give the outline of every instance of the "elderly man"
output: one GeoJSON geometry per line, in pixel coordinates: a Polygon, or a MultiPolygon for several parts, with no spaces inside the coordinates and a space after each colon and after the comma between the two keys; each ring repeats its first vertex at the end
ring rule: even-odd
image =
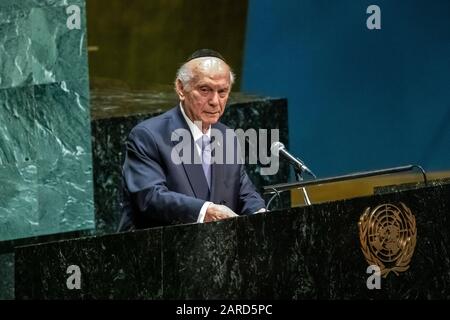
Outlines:
{"type": "MultiPolygon", "coordinates": [[[[264,201],[256,191],[245,171],[242,163],[218,163],[211,160],[214,152],[211,148],[211,131],[222,132],[224,138],[227,127],[218,121],[224,111],[234,78],[232,71],[220,54],[207,48],[195,52],[179,70],[175,82],[175,87],[180,101],[179,105],[159,116],[143,121],[131,130],[127,142],[126,158],[123,167],[123,192],[122,215],[119,231],[181,223],[208,222],[234,217],[243,214],[252,214],[265,209],[264,201]],[[190,133],[192,152],[196,152],[200,163],[188,162],[179,163],[173,159],[173,150],[178,142],[172,140],[174,132],[178,132],[181,128],[190,133]]],[[[223,141],[222,147],[233,145],[235,149],[239,146],[229,139],[223,141]]]]}

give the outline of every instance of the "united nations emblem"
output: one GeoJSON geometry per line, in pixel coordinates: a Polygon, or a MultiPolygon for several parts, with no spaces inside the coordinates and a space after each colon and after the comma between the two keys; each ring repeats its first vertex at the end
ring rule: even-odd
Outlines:
{"type": "Polygon", "coordinates": [[[362,215],[358,224],[359,226],[361,249],[369,265],[376,265],[380,268],[381,276],[386,277],[392,270],[397,276],[399,272],[403,272],[407,270],[415,248],[417,231],[415,218],[408,207],[401,202],[399,207],[392,204],[383,204],[378,206],[371,211],[369,206],[362,215]]]}

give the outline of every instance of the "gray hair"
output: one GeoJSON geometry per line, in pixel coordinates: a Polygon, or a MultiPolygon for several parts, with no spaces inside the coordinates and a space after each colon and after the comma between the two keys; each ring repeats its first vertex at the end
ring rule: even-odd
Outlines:
{"type": "MultiPolygon", "coordinates": [[[[184,87],[188,90],[190,90],[190,83],[194,77],[194,72],[193,74],[192,68],[189,67],[189,62],[186,62],[179,68],[177,72],[175,81],[175,85],[178,80],[180,80],[184,87]]],[[[233,84],[235,80],[235,76],[233,72],[229,66],[230,78],[230,85],[234,85],[233,84]]],[[[216,59],[220,61],[223,61],[219,59],[214,57],[204,57],[198,59],[216,59]]]]}

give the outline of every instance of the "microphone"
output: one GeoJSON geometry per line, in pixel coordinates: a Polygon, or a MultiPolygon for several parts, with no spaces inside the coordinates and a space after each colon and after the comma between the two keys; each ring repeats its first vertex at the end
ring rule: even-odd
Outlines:
{"type": "Polygon", "coordinates": [[[315,174],[299,159],[287,151],[283,143],[276,141],[278,142],[274,142],[271,146],[271,151],[272,155],[278,156],[280,155],[290,162],[293,165],[301,171],[306,172],[315,178],[316,178],[315,174]]]}

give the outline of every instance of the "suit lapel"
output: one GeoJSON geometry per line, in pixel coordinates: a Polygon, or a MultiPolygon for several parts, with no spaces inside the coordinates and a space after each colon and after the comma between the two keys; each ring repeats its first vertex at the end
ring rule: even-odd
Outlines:
{"type": "MultiPolygon", "coordinates": [[[[221,193],[223,192],[224,176],[224,164],[213,163],[211,167],[211,201],[222,204],[221,201],[221,193]]],[[[225,162],[226,156],[226,149],[225,147],[226,143],[225,138],[225,134],[226,133],[222,132],[223,142],[222,140],[223,145],[217,145],[218,148],[222,148],[223,154],[223,162],[225,162]]],[[[218,129],[214,124],[211,128],[218,129]]]]}
{"type": "Polygon", "coordinates": [[[219,197],[222,190],[223,182],[223,173],[224,165],[222,164],[215,164],[215,162],[212,166],[211,171],[212,176],[211,181],[212,186],[211,187],[211,201],[218,202],[217,199],[219,197]]]}
{"type": "MultiPolygon", "coordinates": [[[[195,142],[188,126],[180,110],[179,105],[174,112],[172,118],[171,134],[177,129],[183,129],[188,130],[191,141],[190,145],[191,149],[191,165],[183,162],[182,164],[186,173],[189,182],[195,196],[200,199],[206,200],[210,200],[210,193],[208,185],[203,170],[201,163],[196,165],[194,162],[194,156],[198,156],[198,153],[196,149],[195,142]]],[[[175,145],[179,143],[179,141],[171,141],[175,145]]]]}

